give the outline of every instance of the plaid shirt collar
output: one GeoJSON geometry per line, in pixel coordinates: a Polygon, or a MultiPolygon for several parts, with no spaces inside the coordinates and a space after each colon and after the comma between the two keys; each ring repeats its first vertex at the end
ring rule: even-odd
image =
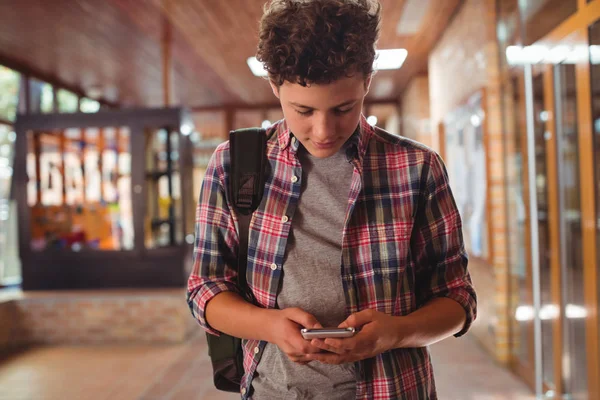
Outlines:
{"type": "MultiPolygon", "coordinates": [[[[353,134],[348,140],[346,147],[346,154],[347,160],[355,165],[358,170],[362,172],[362,167],[364,158],[367,148],[367,144],[374,133],[374,129],[366,120],[363,114],[361,114],[358,126],[353,134]]],[[[292,141],[294,135],[289,128],[286,121],[282,120],[277,126],[278,128],[277,137],[280,149],[288,154],[288,157],[296,154],[300,144],[299,140],[292,141]]]]}

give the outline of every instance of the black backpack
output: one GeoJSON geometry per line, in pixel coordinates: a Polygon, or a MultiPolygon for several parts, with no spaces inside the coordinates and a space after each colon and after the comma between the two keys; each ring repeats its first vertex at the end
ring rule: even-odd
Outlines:
{"type": "MultiPolygon", "coordinates": [[[[253,302],[253,296],[247,286],[246,277],[249,226],[252,214],[260,204],[264,190],[267,160],[266,153],[266,129],[250,128],[231,131],[229,136],[230,140],[230,173],[228,190],[230,201],[238,217],[239,240],[238,261],[238,286],[248,302],[253,302]]],[[[217,389],[229,392],[239,393],[241,380],[244,373],[241,339],[224,334],[217,336],[207,334],[208,347],[213,369],[214,384],[217,389]]]]}

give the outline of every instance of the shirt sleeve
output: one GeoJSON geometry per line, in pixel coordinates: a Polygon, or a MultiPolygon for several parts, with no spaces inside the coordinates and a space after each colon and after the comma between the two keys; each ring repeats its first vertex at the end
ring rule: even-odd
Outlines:
{"type": "Polygon", "coordinates": [[[415,233],[411,246],[415,258],[416,278],[416,294],[418,306],[422,306],[434,298],[446,297],[454,300],[462,306],[466,314],[466,322],[461,331],[454,336],[459,337],[467,332],[476,317],[477,297],[468,270],[468,257],[464,247],[461,218],[451,191],[445,166],[439,155],[431,151],[429,161],[424,168],[425,184],[417,214],[415,233]]]}
{"type": "Polygon", "coordinates": [[[193,255],[193,266],[188,280],[187,291],[187,302],[193,315],[199,323],[208,333],[219,336],[220,333],[209,326],[206,320],[206,305],[218,294],[225,291],[239,292],[236,284],[237,278],[237,257],[238,238],[235,228],[234,220],[230,211],[226,196],[225,170],[229,164],[229,152],[228,142],[217,148],[210,160],[203,180],[196,212],[195,233],[195,241],[193,255]]]}

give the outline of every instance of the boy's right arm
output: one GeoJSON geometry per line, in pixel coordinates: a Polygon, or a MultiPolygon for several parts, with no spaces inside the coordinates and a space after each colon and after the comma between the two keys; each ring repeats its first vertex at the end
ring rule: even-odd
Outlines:
{"type": "Polygon", "coordinates": [[[187,299],[191,312],[203,328],[210,334],[217,335],[221,332],[241,338],[263,340],[274,343],[294,361],[302,362],[305,354],[321,351],[302,338],[300,328],[312,328],[320,326],[313,316],[299,309],[271,310],[258,307],[247,302],[240,296],[236,283],[237,279],[237,257],[238,237],[232,215],[226,198],[224,173],[225,166],[229,164],[229,143],[219,146],[211,158],[203,181],[196,216],[196,237],[194,251],[194,263],[188,282],[187,299]]]}
{"type": "Polygon", "coordinates": [[[314,316],[298,308],[276,309],[266,309],[255,306],[242,299],[237,293],[229,292],[222,292],[209,302],[206,309],[206,318],[213,329],[223,332],[235,337],[265,341],[277,345],[293,362],[307,362],[306,354],[319,353],[320,349],[312,345],[300,335],[301,328],[322,328],[314,316]]]}

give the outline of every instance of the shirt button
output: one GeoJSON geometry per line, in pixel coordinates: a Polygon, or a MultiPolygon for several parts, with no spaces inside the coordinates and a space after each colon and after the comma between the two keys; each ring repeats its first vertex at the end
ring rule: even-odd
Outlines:
{"type": "Polygon", "coordinates": [[[274,271],[278,269],[278,266],[274,263],[272,264],[271,264],[270,268],[274,271]]]}
{"type": "Polygon", "coordinates": [[[260,350],[258,346],[254,348],[254,353],[257,354],[261,351],[260,350]]]}
{"type": "Polygon", "coordinates": [[[298,178],[297,176],[293,176],[291,179],[291,182],[294,183],[298,182],[298,178]]]}
{"type": "Polygon", "coordinates": [[[282,218],[282,222],[285,223],[287,223],[289,220],[288,216],[283,216],[282,218]]]}
{"type": "Polygon", "coordinates": [[[247,391],[246,388],[242,388],[241,390],[241,394],[244,395],[245,395],[247,391]]]}

